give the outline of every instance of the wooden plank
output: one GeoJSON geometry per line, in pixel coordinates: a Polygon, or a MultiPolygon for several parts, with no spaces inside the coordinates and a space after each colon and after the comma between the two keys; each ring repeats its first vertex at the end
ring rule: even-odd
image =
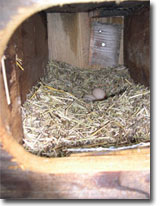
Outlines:
{"type": "Polygon", "coordinates": [[[122,16],[122,22],[123,20],[121,32],[120,47],[119,55],[118,64],[123,65],[124,63],[124,19],[122,16]]]}
{"type": "Polygon", "coordinates": [[[0,100],[1,98],[0,105],[0,114],[5,126],[18,142],[21,142],[23,134],[22,127],[21,111],[20,108],[26,98],[26,94],[30,91],[31,87],[39,80],[39,78],[43,76],[46,65],[48,61],[48,53],[47,36],[47,32],[45,22],[45,13],[40,13],[33,16],[23,23],[15,32],[8,43],[5,53],[6,58],[5,63],[5,67],[8,81],[9,93],[11,101],[11,105],[7,105],[6,99],[6,95],[4,91],[3,81],[2,77],[2,73],[0,73],[0,100]],[[23,70],[21,70],[19,66],[16,65],[16,57],[22,60],[22,66],[23,70]]]}
{"type": "Polygon", "coordinates": [[[97,22],[93,22],[92,25],[91,33],[90,48],[90,56],[89,61],[90,65],[98,65],[102,67],[103,66],[114,66],[118,64],[119,55],[120,43],[121,31],[121,27],[118,25],[106,24],[97,22]]]}
{"type": "Polygon", "coordinates": [[[78,23],[79,28],[79,32],[78,36],[79,34],[78,40],[79,60],[79,65],[81,68],[86,67],[86,69],[89,65],[89,52],[90,36],[90,20],[88,16],[88,13],[80,13],[78,14],[79,20],[79,25],[78,23]]]}
{"type": "MultiPolygon", "coordinates": [[[[123,65],[124,63],[124,56],[123,52],[124,48],[123,47],[124,43],[123,41],[124,37],[123,33],[124,31],[123,26],[124,28],[124,17],[122,16],[116,16],[112,17],[114,16],[108,17],[100,17],[96,16],[98,17],[91,18],[91,22],[107,23],[120,25],[122,29],[121,28],[121,33],[120,46],[119,55],[118,64],[119,64],[123,65]]],[[[90,11],[89,14],[90,16],[90,11]]]]}
{"type": "Polygon", "coordinates": [[[54,59],[59,61],[66,62],[75,66],[84,67],[88,65],[88,57],[90,29],[89,22],[89,18],[87,13],[70,13],[72,14],[64,13],[49,13],[47,14],[48,22],[48,39],[49,55],[49,59],[52,60],[54,59]]]}
{"type": "Polygon", "coordinates": [[[63,171],[58,173],[50,173],[46,171],[45,173],[39,172],[35,172],[28,170],[22,170],[17,163],[13,161],[13,157],[7,153],[4,149],[0,148],[1,155],[0,160],[0,171],[1,185],[0,198],[11,199],[9,198],[42,199],[150,199],[150,175],[149,170],[137,171],[105,171],[90,173],[75,173],[74,171],[67,173],[63,173],[63,171]]]}
{"type": "Polygon", "coordinates": [[[124,62],[125,64],[129,69],[131,76],[134,80],[134,81],[145,85],[148,86],[150,85],[150,24],[149,26],[150,18],[150,9],[149,7],[145,7],[133,15],[131,16],[125,17],[124,22],[124,62]]]}

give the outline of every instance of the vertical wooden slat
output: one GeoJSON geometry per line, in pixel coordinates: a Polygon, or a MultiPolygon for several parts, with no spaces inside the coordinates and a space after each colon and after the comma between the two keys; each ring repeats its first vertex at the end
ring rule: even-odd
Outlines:
{"type": "Polygon", "coordinates": [[[84,67],[88,65],[88,58],[89,42],[90,30],[88,13],[70,13],[72,14],[64,13],[48,13],[47,18],[48,16],[48,33],[49,59],[52,60],[56,60],[66,62],[75,66],[84,67]]]}
{"type": "Polygon", "coordinates": [[[129,69],[131,76],[135,81],[136,82],[149,86],[150,84],[150,24],[150,9],[151,8],[147,7],[142,8],[142,9],[130,16],[126,16],[124,20],[124,62],[125,64],[129,69]]]}
{"type": "Polygon", "coordinates": [[[121,35],[120,46],[119,55],[118,64],[124,65],[122,64],[124,64],[123,49],[124,51],[123,44],[124,44],[123,41],[124,36],[123,35],[124,29],[123,31],[124,23],[124,17],[122,16],[113,16],[111,17],[97,17],[91,18],[91,22],[107,23],[120,25],[122,29],[121,30],[121,35]]]}
{"type": "Polygon", "coordinates": [[[106,24],[97,22],[93,22],[91,31],[92,33],[90,43],[90,50],[91,50],[90,54],[91,54],[89,63],[92,65],[107,66],[113,66],[118,64],[119,55],[120,43],[121,27],[118,25],[106,24]]]}

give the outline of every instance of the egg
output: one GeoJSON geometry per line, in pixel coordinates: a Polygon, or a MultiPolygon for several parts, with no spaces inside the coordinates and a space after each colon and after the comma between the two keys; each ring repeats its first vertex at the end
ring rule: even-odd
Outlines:
{"type": "Polygon", "coordinates": [[[105,98],[106,96],[106,94],[104,90],[100,88],[95,88],[92,93],[93,95],[96,99],[97,100],[101,100],[105,98]]]}

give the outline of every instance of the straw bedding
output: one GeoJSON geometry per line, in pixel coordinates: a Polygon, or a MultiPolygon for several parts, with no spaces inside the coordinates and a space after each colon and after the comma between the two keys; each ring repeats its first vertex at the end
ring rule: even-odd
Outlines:
{"type": "Polygon", "coordinates": [[[44,76],[32,89],[28,95],[26,100],[22,108],[22,115],[24,135],[23,146],[30,152],[40,156],[55,157],[59,157],[68,156],[76,148],[80,150],[84,148],[105,148],[127,146],[149,141],[150,137],[150,90],[144,86],[134,83],[130,76],[127,68],[123,66],[110,67],[98,69],[81,69],[62,62],[53,61],[49,63],[44,76]],[[91,94],[94,88],[101,88],[105,91],[107,96],[105,100],[90,102],[86,102],[83,98],[85,94],[91,94]]]}

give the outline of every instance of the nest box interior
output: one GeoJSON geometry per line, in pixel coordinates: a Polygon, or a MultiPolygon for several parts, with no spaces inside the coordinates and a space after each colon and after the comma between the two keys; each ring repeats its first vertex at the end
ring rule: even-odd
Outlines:
{"type": "Polygon", "coordinates": [[[4,52],[5,58],[5,66],[10,99],[11,103],[7,103],[5,90],[2,78],[1,79],[1,118],[6,128],[20,144],[22,144],[23,132],[21,114],[21,107],[25,101],[28,93],[35,84],[43,77],[48,61],[54,60],[67,63],[73,66],[81,68],[92,69],[101,67],[110,66],[114,63],[117,65],[123,65],[129,68],[130,74],[134,81],[143,85],[149,86],[150,67],[149,44],[149,12],[150,6],[148,1],[125,1],[118,4],[114,2],[68,4],[61,6],[55,6],[39,12],[24,21],[16,30],[10,39],[4,52]],[[109,34],[113,38],[111,43],[106,43],[107,26],[110,26],[114,33],[115,25],[120,28],[115,35],[109,34]],[[116,56],[112,60],[109,55],[116,56]],[[114,44],[115,40],[118,42],[114,44]],[[107,50],[109,46],[110,50],[107,50]],[[111,48],[113,53],[111,54],[111,48]]]}

